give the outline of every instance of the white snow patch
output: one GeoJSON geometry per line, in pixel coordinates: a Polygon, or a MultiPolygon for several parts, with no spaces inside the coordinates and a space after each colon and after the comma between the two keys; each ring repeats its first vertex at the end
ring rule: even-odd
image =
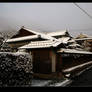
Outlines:
{"type": "Polygon", "coordinates": [[[70,72],[78,68],[80,68],[86,65],[92,64],[92,61],[79,65],[73,67],[63,70],[63,72],[70,72]]]}
{"type": "Polygon", "coordinates": [[[64,35],[65,35],[67,31],[65,30],[61,31],[60,31],[47,33],[47,35],[52,36],[64,35]]]}
{"type": "Polygon", "coordinates": [[[31,86],[34,87],[36,86],[41,87],[46,85],[50,82],[52,81],[50,80],[39,80],[33,79],[32,82],[31,86]]]}
{"type": "Polygon", "coordinates": [[[71,83],[73,81],[71,80],[67,79],[62,82],[53,84],[54,85],[50,85],[50,86],[59,87],[64,87],[71,83]]]}

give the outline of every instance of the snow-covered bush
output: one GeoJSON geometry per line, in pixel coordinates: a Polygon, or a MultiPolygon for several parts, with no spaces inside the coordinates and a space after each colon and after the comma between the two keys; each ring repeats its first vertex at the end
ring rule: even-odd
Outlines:
{"type": "Polygon", "coordinates": [[[0,52],[11,52],[12,50],[9,46],[7,42],[6,44],[7,39],[9,39],[9,36],[6,34],[0,32],[0,52]]]}
{"type": "Polygon", "coordinates": [[[16,53],[4,52],[0,52],[0,85],[1,87],[5,86],[3,87],[8,86],[30,86],[32,77],[32,65],[30,55],[26,53],[18,53],[20,52],[16,53]]]}
{"type": "Polygon", "coordinates": [[[4,38],[3,37],[1,34],[0,32],[0,50],[3,43],[4,38]]]}

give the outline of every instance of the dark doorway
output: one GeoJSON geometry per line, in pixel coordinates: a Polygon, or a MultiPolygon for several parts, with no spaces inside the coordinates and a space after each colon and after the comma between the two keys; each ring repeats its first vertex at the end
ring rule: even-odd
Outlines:
{"type": "Polygon", "coordinates": [[[33,72],[36,73],[40,73],[47,74],[51,73],[51,60],[49,55],[49,51],[44,50],[46,51],[42,50],[43,51],[39,50],[41,51],[37,50],[39,51],[34,51],[33,54],[33,72]]]}

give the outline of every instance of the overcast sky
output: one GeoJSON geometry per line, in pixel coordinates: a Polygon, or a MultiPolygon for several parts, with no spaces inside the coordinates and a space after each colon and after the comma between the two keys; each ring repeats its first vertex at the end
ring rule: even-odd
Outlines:
{"type": "MultiPolygon", "coordinates": [[[[48,31],[58,31],[62,30],[67,29],[69,30],[70,34],[75,35],[77,35],[82,32],[83,33],[85,33],[91,36],[92,34],[92,19],[88,17],[88,16],[72,3],[0,3],[0,31],[5,30],[18,30],[22,27],[20,26],[24,26],[28,28],[33,30],[48,31]]],[[[91,15],[92,15],[92,3],[77,3],[77,4],[91,15]]]]}

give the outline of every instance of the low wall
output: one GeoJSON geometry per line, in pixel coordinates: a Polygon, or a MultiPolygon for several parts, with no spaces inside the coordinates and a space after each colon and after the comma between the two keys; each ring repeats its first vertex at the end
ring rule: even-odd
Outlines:
{"type": "Polygon", "coordinates": [[[73,67],[62,70],[62,71],[65,76],[65,77],[72,78],[74,77],[82,71],[86,70],[85,69],[90,67],[91,65],[92,67],[92,61],[90,61],[76,66],[73,66],[73,67]],[[68,75],[70,76],[67,76],[68,75]]]}

